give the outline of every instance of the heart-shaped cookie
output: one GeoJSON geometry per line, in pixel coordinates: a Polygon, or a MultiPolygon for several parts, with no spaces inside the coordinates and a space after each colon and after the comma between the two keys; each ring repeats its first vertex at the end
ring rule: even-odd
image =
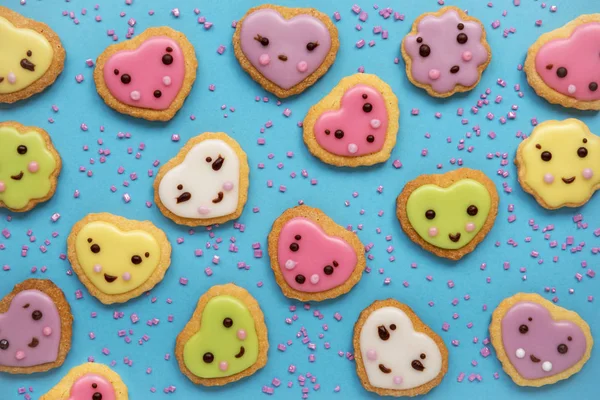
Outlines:
{"type": "Polygon", "coordinates": [[[282,98],[300,93],[325,74],[334,61],[339,45],[337,30],[327,15],[311,8],[290,8],[272,5],[264,5],[250,9],[237,24],[233,40],[235,54],[244,69],[267,90],[282,98]]]}
{"type": "Polygon", "coordinates": [[[183,34],[167,27],[148,29],[130,41],[110,46],[98,57],[94,78],[97,86],[98,92],[109,106],[122,113],[150,120],[170,120],[182,105],[190,91],[196,76],[197,61],[193,47],[183,34]]]}
{"type": "Polygon", "coordinates": [[[305,301],[333,298],[349,291],[360,279],[366,263],[363,246],[356,234],[338,225],[320,210],[303,205],[285,211],[274,223],[268,239],[271,264],[277,282],[286,296],[305,301]]]}
{"type": "Polygon", "coordinates": [[[398,100],[389,86],[375,75],[367,74],[356,74],[342,79],[332,91],[310,109],[303,123],[304,133],[304,140],[312,154],[327,163],[339,166],[358,166],[369,165],[387,161],[396,142],[399,115],[398,100]]]}
{"type": "Polygon", "coordinates": [[[72,318],[69,305],[60,289],[49,280],[29,279],[16,285],[11,293],[0,301],[0,372],[17,373],[24,373],[43,372],[62,365],[71,346],[72,324],[72,318]]]}
{"type": "Polygon", "coordinates": [[[148,221],[134,221],[106,213],[90,214],[75,224],[68,239],[68,256],[74,270],[82,282],[92,294],[105,304],[124,302],[153,288],[163,277],[170,264],[171,245],[163,232],[148,221]]]}
{"type": "Polygon", "coordinates": [[[71,369],[67,375],[62,378],[60,382],[47,393],[41,396],[40,400],[55,400],[59,399],[72,400],[128,400],[128,390],[118,374],[105,365],[97,363],[90,362],[78,366],[71,369]]]}
{"type": "Polygon", "coordinates": [[[177,338],[176,345],[176,355],[181,371],[194,383],[208,386],[223,385],[251,375],[266,364],[268,345],[267,330],[262,312],[258,303],[246,290],[233,284],[229,284],[210,288],[200,299],[192,317],[177,338]]]}
{"type": "Polygon", "coordinates": [[[416,179],[407,183],[397,200],[397,215],[403,229],[411,239],[436,255],[456,260],[475,249],[492,227],[497,214],[498,198],[494,183],[480,171],[464,168],[439,175],[421,175],[416,179]]]}
{"type": "Polygon", "coordinates": [[[494,312],[490,329],[492,342],[504,369],[516,383],[522,386],[540,386],[566,379],[580,370],[590,357],[593,341],[588,324],[576,313],[555,305],[537,294],[519,293],[502,301],[494,312]]]}

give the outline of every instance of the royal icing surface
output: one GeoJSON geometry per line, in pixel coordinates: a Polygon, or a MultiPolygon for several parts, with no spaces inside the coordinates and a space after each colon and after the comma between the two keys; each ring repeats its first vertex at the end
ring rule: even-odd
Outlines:
{"type": "Polygon", "coordinates": [[[116,395],[112,384],[104,377],[100,375],[90,373],[83,376],[76,381],[71,388],[69,400],[116,400],[116,395]]]}
{"type": "Polygon", "coordinates": [[[374,387],[388,389],[405,390],[417,387],[435,379],[442,369],[442,355],[435,341],[426,334],[415,331],[412,321],[401,309],[394,307],[383,307],[372,312],[365,322],[360,333],[360,347],[367,376],[370,384],[374,387]]]}
{"type": "Polygon", "coordinates": [[[240,171],[240,160],[235,150],[224,141],[216,139],[209,139],[196,144],[186,155],[184,161],[167,172],[162,179],[159,185],[158,192],[162,204],[170,211],[179,217],[201,219],[219,217],[234,213],[238,207],[239,201],[240,171]]]}
{"type": "Polygon", "coordinates": [[[444,249],[459,249],[469,243],[482,228],[485,223],[491,208],[491,197],[487,188],[478,181],[471,179],[461,179],[447,188],[443,188],[433,184],[426,184],[413,191],[408,199],[406,207],[409,222],[422,239],[435,246],[444,249]]]}
{"type": "Polygon", "coordinates": [[[543,45],[538,52],[535,59],[536,70],[546,84],[563,95],[584,101],[600,100],[600,46],[600,22],[592,22],[576,27],[570,37],[562,39],[554,39],[543,45]]]}
{"type": "Polygon", "coordinates": [[[42,198],[48,195],[52,187],[51,176],[56,168],[57,162],[53,155],[47,147],[44,137],[34,130],[24,134],[20,133],[13,126],[0,126],[0,201],[4,202],[9,208],[16,209],[24,208],[32,200],[42,198]]]}
{"type": "Polygon", "coordinates": [[[148,232],[143,230],[122,231],[112,224],[102,221],[95,221],[87,224],[81,229],[77,235],[75,247],[76,255],[82,270],[96,288],[103,293],[111,295],[125,293],[138,287],[148,280],[157,267],[161,258],[160,245],[156,238],[148,232]]]}
{"type": "Polygon", "coordinates": [[[51,44],[45,36],[31,29],[21,29],[17,28],[6,18],[0,17],[0,61],[0,94],[14,93],[29,86],[45,74],[48,70],[52,62],[54,55],[54,51],[51,44]]]}
{"type": "Polygon", "coordinates": [[[600,137],[592,134],[584,123],[575,119],[568,119],[563,121],[548,121],[538,125],[529,137],[521,145],[520,152],[522,163],[519,173],[520,179],[524,181],[545,203],[554,208],[561,207],[569,203],[578,204],[586,201],[600,183],[600,137]]]}
{"type": "Polygon", "coordinates": [[[341,109],[323,113],[317,120],[314,127],[315,137],[320,146],[329,152],[338,155],[352,157],[375,153],[382,149],[385,141],[388,125],[388,115],[385,100],[379,90],[367,85],[359,84],[346,91],[341,100],[341,109]]]}
{"type": "Polygon", "coordinates": [[[526,379],[537,379],[559,374],[571,367],[581,360],[585,353],[587,347],[585,335],[579,326],[569,321],[555,321],[548,310],[543,306],[537,303],[524,301],[516,304],[508,310],[501,321],[502,341],[504,349],[511,363],[522,377],[526,379]]]}
{"type": "Polygon", "coordinates": [[[416,34],[409,34],[404,41],[404,47],[412,62],[411,74],[414,80],[425,85],[430,85],[435,92],[442,93],[453,91],[456,85],[473,86],[480,78],[479,66],[487,62],[489,55],[487,48],[481,43],[483,29],[479,22],[463,20],[456,10],[449,10],[440,16],[428,15],[419,22],[416,34]]]}
{"type": "Polygon", "coordinates": [[[278,242],[278,262],[283,276],[287,284],[294,289],[303,292],[322,292],[342,285],[352,274],[358,261],[356,251],[349,243],[338,237],[328,236],[320,226],[311,220],[303,217],[296,217],[285,223],[280,232],[278,242]]]}
{"type": "Polygon", "coordinates": [[[182,87],[185,75],[185,64],[184,55],[177,41],[165,36],[156,36],[145,40],[136,50],[121,50],[112,55],[104,66],[104,80],[111,94],[119,101],[131,106],[156,110],[164,110],[170,107],[182,87]]]}
{"type": "Polygon", "coordinates": [[[61,335],[61,321],[57,307],[49,296],[39,290],[25,290],[18,293],[11,302],[8,311],[0,315],[0,365],[10,367],[29,367],[54,362],[58,357],[61,335]]]}
{"type": "Polygon", "coordinates": [[[240,34],[240,43],[241,49],[252,65],[267,79],[283,89],[288,89],[300,83],[318,69],[327,56],[331,48],[331,35],[326,25],[319,19],[307,14],[302,14],[286,20],[277,11],[270,9],[260,9],[244,18],[240,34]]]}
{"type": "Polygon", "coordinates": [[[236,297],[228,295],[220,295],[209,300],[202,312],[200,330],[185,343],[183,356],[186,367],[195,375],[202,378],[218,378],[230,376],[239,373],[252,366],[257,361],[259,352],[259,344],[253,317],[245,304],[236,297]]]}

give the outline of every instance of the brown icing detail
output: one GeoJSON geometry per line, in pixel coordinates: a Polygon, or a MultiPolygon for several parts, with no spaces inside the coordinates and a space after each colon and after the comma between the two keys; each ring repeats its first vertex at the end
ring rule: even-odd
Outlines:
{"type": "Polygon", "coordinates": [[[458,242],[460,240],[461,234],[459,233],[455,233],[457,234],[450,234],[448,235],[451,241],[456,242],[458,242]]]}
{"type": "Polygon", "coordinates": [[[25,58],[20,61],[20,66],[24,69],[31,71],[35,71],[35,64],[28,60],[28,59],[25,58]]]}
{"type": "Polygon", "coordinates": [[[286,55],[282,54],[281,53],[278,57],[279,60],[284,61],[284,62],[288,60],[288,57],[286,55]]]}
{"type": "Polygon", "coordinates": [[[577,177],[573,176],[569,178],[564,178],[563,176],[562,181],[567,184],[570,184],[574,182],[576,178],[577,177]]]}
{"type": "Polygon", "coordinates": [[[187,192],[185,192],[180,195],[180,196],[177,197],[177,204],[184,202],[189,201],[192,197],[191,193],[187,192]]]}
{"type": "Polygon", "coordinates": [[[39,340],[35,337],[33,337],[31,341],[28,345],[28,347],[33,348],[37,347],[39,344],[39,340]]]}
{"type": "Polygon", "coordinates": [[[319,43],[317,42],[309,42],[306,47],[308,51],[312,51],[318,47],[319,45],[319,43]]]}
{"type": "Polygon", "coordinates": [[[171,65],[173,62],[173,56],[169,54],[164,54],[162,58],[162,61],[164,65],[171,65]]]}
{"type": "Polygon", "coordinates": [[[110,283],[114,282],[117,278],[116,276],[109,275],[105,273],[104,276],[104,277],[106,281],[106,282],[110,283]]]}
{"type": "Polygon", "coordinates": [[[382,364],[379,364],[379,367],[380,371],[386,374],[388,374],[392,372],[392,370],[384,366],[386,365],[382,364]]]}
{"type": "Polygon", "coordinates": [[[256,40],[260,42],[262,46],[266,46],[265,47],[269,45],[269,39],[265,37],[260,36],[262,35],[257,34],[254,38],[256,40]]]}
{"type": "Polygon", "coordinates": [[[424,371],[425,368],[421,362],[422,361],[417,360],[413,360],[411,363],[411,367],[416,370],[421,372],[424,371]]]}
{"type": "Polygon", "coordinates": [[[212,202],[212,203],[217,204],[221,202],[223,200],[224,194],[223,192],[218,192],[217,198],[213,199],[212,202]]]}
{"type": "MultiPolygon", "coordinates": [[[[212,169],[215,171],[219,171],[222,167],[225,160],[224,159],[220,154],[217,159],[217,160],[214,161],[212,165],[212,169]]],[[[208,159],[207,157],[207,160],[209,163],[208,159]]]]}
{"type": "Polygon", "coordinates": [[[386,341],[390,338],[390,335],[387,329],[384,325],[382,325],[378,327],[378,335],[381,340],[386,341]]]}
{"type": "Polygon", "coordinates": [[[22,170],[19,174],[11,176],[11,179],[16,180],[20,180],[22,179],[24,175],[23,171],[22,170]]]}
{"type": "Polygon", "coordinates": [[[97,253],[101,250],[99,245],[97,244],[93,244],[90,248],[90,249],[93,253],[97,253]]]}
{"type": "Polygon", "coordinates": [[[540,144],[536,144],[535,146],[537,149],[541,149],[541,145],[540,144]]]}
{"type": "Polygon", "coordinates": [[[242,346],[240,346],[240,350],[238,354],[235,355],[235,358],[240,358],[244,356],[245,352],[245,348],[242,346]]]}

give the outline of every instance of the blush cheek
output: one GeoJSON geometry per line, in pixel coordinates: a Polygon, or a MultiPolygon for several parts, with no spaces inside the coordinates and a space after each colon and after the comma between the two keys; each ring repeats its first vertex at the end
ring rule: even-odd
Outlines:
{"type": "Polygon", "coordinates": [[[123,273],[122,277],[124,281],[129,281],[131,278],[131,274],[128,272],[124,272],[126,273],[123,273]]]}
{"type": "Polygon", "coordinates": [[[231,191],[233,188],[233,183],[229,181],[227,181],[223,183],[223,189],[226,191],[231,191]]]}
{"type": "Polygon", "coordinates": [[[299,61],[297,65],[297,70],[302,73],[306,72],[308,70],[308,66],[306,61],[299,61]]]}
{"type": "Polygon", "coordinates": [[[593,177],[593,173],[592,169],[588,168],[587,168],[583,170],[582,173],[583,178],[587,180],[591,179],[593,177]]]}
{"type": "Polygon", "coordinates": [[[39,164],[35,161],[31,161],[28,165],[28,171],[32,173],[35,173],[39,171],[39,164]]]}
{"type": "Polygon", "coordinates": [[[435,237],[437,236],[439,232],[437,228],[435,227],[431,227],[430,229],[429,227],[428,233],[430,237],[435,237]]]}
{"type": "Polygon", "coordinates": [[[465,226],[466,233],[467,232],[473,232],[476,228],[475,224],[473,223],[467,223],[465,226]]]}
{"type": "Polygon", "coordinates": [[[265,66],[269,65],[271,60],[270,61],[270,57],[268,54],[264,53],[265,54],[260,55],[259,60],[260,65],[265,66]]]}
{"type": "Polygon", "coordinates": [[[94,272],[99,273],[103,270],[102,269],[101,265],[97,264],[93,267],[94,272]]]}
{"type": "Polygon", "coordinates": [[[440,75],[440,71],[436,69],[431,69],[428,74],[430,79],[435,80],[439,79],[441,74],[440,75]]]}
{"type": "Polygon", "coordinates": [[[239,340],[245,340],[247,336],[246,331],[243,329],[241,329],[237,331],[237,336],[239,340]]]}
{"type": "Polygon", "coordinates": [[[366,355],[368,360],[373,361],[377,360],[377,352],[375,350],[371,349],[369,350],[368,350],[366,355]]]}
{"type": "Polygon", "coordinates": [[[548,184],[552,184],[554,181],[554,176],[552,174],[548,173],[547,172],[544,176],[544,182],[548,184]]]}
{"type": "Polygon", "coordinates": [[[43,328],[42,332],[44,336],[50,336],[52,334],[52,330],[49,326],[43,328]]]}
{"type": "Polygon", "coordinates": [[[470,61],[472,58],[472,53],[470,51],[466,51],[462,53],[462,59],[466,62],[470,61]]]}
{"type": "Polygon", "coordinates": [[[0,181],[0,193],[2,193],[6,190],[6,186],[4,182],[0,181]]]}

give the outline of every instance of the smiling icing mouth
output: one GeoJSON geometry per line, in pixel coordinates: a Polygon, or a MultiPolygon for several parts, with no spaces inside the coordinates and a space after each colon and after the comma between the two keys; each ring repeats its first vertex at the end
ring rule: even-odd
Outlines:
{"type": "Polygon", "coordinates": [[[109,275],[105,273],[104,275],[104,279],[109,283],[110,283],[114,282],[117,278],[117,276],[115,276],[109,275]]]}
{"type": "Polygon", "coordinates": [[[448,235],[450,240],[453,242],[457,242],[459,241],[461,237],[461,233],[457,233],[455,234],[450,234],[448,235]]]}
{"type": "Polygon", "coordinates": [[[383,364],[379,364],[379,367],[380,371],[386,374],[388,374],[392,372],[392,370],[388,368],[383,364]]]}
{"type": "Polygon", "coordinates": [[[541,360],[536,357],[532,354],[530,356],[531,361],[535,363],[539,363],[541,360]]]}
{"type": "Polygon", "coordinates": [[[238,354],[235,355],[235,358],[240,358],[244,356],[245,352],[245,348],[242,346],[240,346],[240,350],[238,354]]]}
{"type": "Polygon", "coordinates": [[[575,181],[576,177],[574,176],[570,178],[564,178],[563,176],[562,180],[564,183],[569,184],[570,184],[575,181]]]}
{"type": "Polygon", "coordinates": [[[19,174],[11,176],[11,179],[16,180],[20,180],[22,179],[24,175],[23,171],[22,170],[19,174]]]}
{"type": "Polygon", "coordinates": [[[212,202],[212,203],[216,204],[221,202],[222,201],[224,196],[223,192],[218,192],[217,198],[213,199],[212,202]]]}

